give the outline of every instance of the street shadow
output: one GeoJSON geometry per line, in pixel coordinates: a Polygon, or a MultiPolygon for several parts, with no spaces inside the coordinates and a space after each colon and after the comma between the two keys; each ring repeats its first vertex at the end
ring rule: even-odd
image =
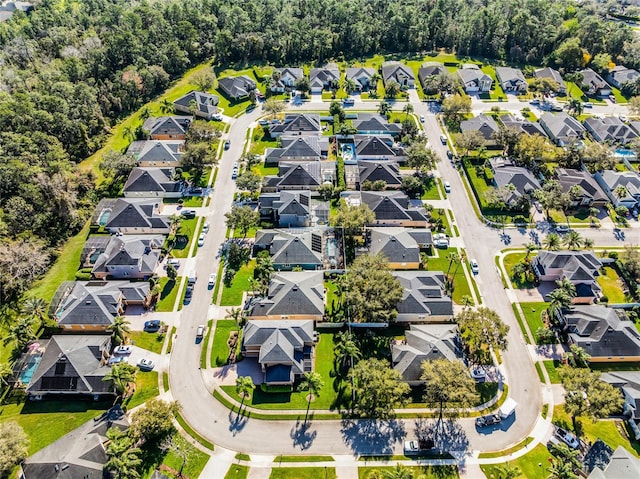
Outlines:
{"type": "Polygon", "coordinates": [[[431,439],[434,445],[434,448],[440,451],[449,453],[457,458],[462,458],[470,452],[467,434],[460,424],[451,419],[433,420],[428,420],[420,417],[415,423],[415,429],[416,437],[420,438],[431,439]]]}
{"type": "Polygon", "coordinates": [[[397,441],[402,441],[406,434],[403,423],[394,419],[385,421],[381,420],[343,420],[341,432],[344,441],[351,449],[354,455],[376,455],[389,454],[393,452],[393,444],[397,441]]]}
{"type": "Polygon", "coordinates": [[[317,435],[317,430],[311,430],[311,422],[313,415],[302,421],[298,418],[295,426],[291,429],[290,436],[293,441],[293,446],[298,447],[302,450],[308,449],[313,443],[317,435]]]}
{"type": "Polygon", "coordinates": [[[248,416],[241,415],[240,413],[230,410],[228,415],[229,421],[229,431],[235,436],[244,429],[248,421],[248,416]]]}

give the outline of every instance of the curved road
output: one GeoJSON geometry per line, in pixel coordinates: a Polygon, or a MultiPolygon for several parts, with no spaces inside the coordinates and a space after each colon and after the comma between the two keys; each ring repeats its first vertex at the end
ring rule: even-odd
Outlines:
{"type": "MultiPolygon", "coordinates": [[[[291,454],[302,450],[310,454],[343,454],[348,453],[369,454],[402,450],[404,436],[414,437],[415,420],[399,420],[389,423],[366,420],[354,421],[315,421],[305,425],[303,416],[299,421],[269,421],[239,418],[213,398],[204,381],[211,382],[212,370],[200,371],[198,367],[202,345],[194,344],[197,325],[206,323],[211,317],[210,301],[212,292],[207,287],[207,277],[218,269],[218,253],[225,239],[224,213],[230,210],[236,185],[231,179],[232,164],[241,157],[247,130],[263,113],[258,109],[233,121],[229,135],[231,147],[222,155],[212,200],[206,211],[211,228],[203,247],[199,249],[196,257],[188,260],[187,267],[196,267],[198,276],[192,302],[179,313],[178,333],[171,352],[169,377],[172,397],[183,405],[183,417],[201,435],[223,448],[257,454],[291,454]]],[[[496,430],[489,436],[478,434],[471,419],[458,419],[463,431],[458,437],[460,450],[499,450],[518,442],[530,434],[539,418],[542,402],[542,388],[494,262],[494,257],[504,246],[498,232],[485,226],[476,217],[459,175],[446,159],[445,150],[439,140],[440,131],[435,114],[429,111],[429,105],[411,97],[416,114],[425,116],[425,129],[431,145],[440,155],[439,172],[453,187],[448,199],[469,258],[477,259],[480,269],[477,281],[485,305],[497,311],[510,327],[509,348],[502,355],[510,396],[518,402],[516,419],[506,431],[496,430]]],[[[602,244],[615,244],[611,230],[586,230],[582,233],[602,244]]],[[[510,229],[511,247],[531,241],[526,232],[510,229]]],[[[308,103],[301,106],[306,110],[327,110],[328,104],[308,103]]],[[[637,242],[638,234],[627,229],[627,242],[637,242]]],[[[373,109],[378,105],[357,103],[356,109],[373,109]]],[[[513,110],[522,108],[523,103],[518,103],[513,110]]]]}

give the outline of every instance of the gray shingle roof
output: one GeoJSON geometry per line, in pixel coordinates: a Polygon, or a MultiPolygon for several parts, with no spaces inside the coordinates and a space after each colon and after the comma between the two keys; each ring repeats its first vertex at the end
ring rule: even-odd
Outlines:
{"type": "Polygon", "coordinates": [[[448,72],[448,71],[442,62],[424,62],[418,72],[418,77],[423,87],[424,87],[425,81],[428,77],[435,76],[448,72]]]}
{"type": "Polygon", "coordinates": [[[318,114],[306,113],[301,114],[287,114],[283,123],[270,126],[270,133],[272,136],[276,135],[293,134],[291,135],[308,134],[319,134],[321,130],[320,116],[318,114]]]}
{"type": "Polygon", "coordinates": [[[189,127],[193,117],[187,116],[163,116],[161,117],[149,117],[143,124],[143,129],[150,132],[149,133],[152,137],[155,135],[168,135],[176,137],[185,134],[189,127]]]}
{"type": "Polygon", "coordinates": [[[482,114],[467,120],[463,120],[460,124],[460,129],[462,132],[469,131],[476,131],[480,132],[486,141],[494,141],[493,136],[500,129],[492,116],[482,114]]]}
{"type": "Polygon", "coordinates": [[[525,119],[520,119],[510,114],[506,114],[499,117],[504,126],[508,128],[513,128],[521,134],[525,134],[532,135],[537,134],[545,138],[548,136],[542,127],[538,122],[533,122],[529,120],[525,119]]]}
{"type": "Polygon", "coordinates": [[[491,77],[483,72],[476,64],[463,64],[461,68],[456,71],[461,80],[465,88],[472,87],[480,87],[482,83],[487,82],[491,85],[493,81],[491,77]]]}
{"type": "Polygon", "coordinates": [[[604,470],[596,467],[586,479],[637,479],[640,475],[640,460],[622,446],[618,446],[611,457],[611,460],[604,470]]]}
{"type": "Polygon", "coordinates": [[[174,101],[174,105],[187,109],[191,108],[191,102],[195,102],[196,111],[202,115],[202,116],[209,117],[217,112],[217,106],[219,102],[218,96],[204,92],[198,91],[191,91],[174,101]]]}
{"type": "Polygon", "coordinates": [[[557,82],[561,90],[566,90],[566,85],[562,78],[562,77],[558,71],[549,67],[545,67],[547,68],[543,68],[535,70],[534,75],[537,78],[547,78],[553,80],[557,82]]]}
{"type": "Polygon", "coordinates": [[[295,137],[283,137],[281,141],[283,147],[269,149],[266,153],[266,161],[269,163],[284,161],[303,160],[301,161],[320,160],[322,156],[322,147],[321,143],[326,143],[319,138],[312,136],[297,136],[295,137]]]}
{"type": "Polygon", "coordinates": [[[585,128],[574,118],[569,115],[565,112],[556,113],[546,112],[541,116],[540,121],[541,126],[544,128],[550,138],[560,144],[566,144],[573,140],[581,138],[585,132],[585,128]]]}
{"type": "Polygon", "coordinates": [[[127,153],[134,155],[138,163],[160,164],[165,163],[174,164],[178,164],[182,158],[184,145],[184,140],[148,140],[146,141],[135,141],[128,148],[127,153]]]}
{"type": "Polygon", "coordinates": [[[358,163],[359,171],[359,177],[360,185],[366,181],[374,182],[381,180],[391,187],[398,187],[403,183],[397,163],[390,161],[381,162],[373,161],[362,161],[358,163]]]}
{"type": "Polygon", "coordinates": [[[606,142],[626,144],[638,137],[638,134],[617,117],[610,116],[610,117],[599,118],[593,117],[587,118],[584,122],[585,127],[593,134],[597,142],[606,142]]]}
{"type": "Polygon", "coordinates": [[[382,66],[382,77],[385,84],[391,81],[396,81],[399,85],[403,86],[405,78],[411,81],[415,81],[415,77],[412,69],[406,65],[399,62],[393,61],[384,62],[382,66]]]}
{"type": "Polygon", "coordinates": [[[359,84],[361,88],[369,86],[369,82],[372,77],[375,73],[375,70],[372,68],[356,67],[351,67],[346,69],[346,78],[350,79],[359,84]]]}
{"type": "Polygon", "coordinates": [[[330,86],[332,82],[340,80],[340,72],[337,67],[333,68],[324,67],[322,68],[312,68],[310,71],[310,84],[313,86],[322,86],[326,87],[330,86]]]}
{"type": "Polygon", "coordinates": [[[303,272],[277,272],[272,276],[267,297],[254,302],[251,306],[249,312],[249,317],[260,317],[272,315],[278,316],[299,315],[307,315],[311,317],[324,314],[324,306],[325,300],[322,271],[307,271],[303,272]]]}
{"type": "Polygon", "coordinates": [[[636,197],[640,197],[640,175],[634,171],[626,171],[622,172],[606,170],[601,173],[601,176],[604,182],[611,191],[615,191],[618,186],[623,186],[627,189],[628,196],[636,197]]]}
{"type": "Polygon", "coordinates": [[[358,158],[363,157],[365,158],[370,157],[379,157],[393,159],[399,156],[397,151],[390,145],[382,139],[374,136],[359,139],[356,143],[356,155],[358,158]]]}
{"type": "Polygon", "coordinates": [[[594,94],[603,89],[607,89],[610,87],[603,78],[589,67],[578,72],[583,76],[581,84],[581,88],[586,91],[590,94],[594,94]]]}
{"type": "Polygon", "coordinates": [[[396,271],[392,273],[400,282],[404,289],[403,298],[397,305],[398,314],[413,314],[429,316],[453,316],[453,306],[452,299],[446,294],[444,284],[445,286],[444,273],[437,271],[396,271]]]}
{"type": "Polygon", "coordinates": [[[157,265],[165,237],[162,235],[124,235],[122,236],[111,236],[104,252],[99,256],[94,265],[92,273],[109,272],[111,266],[135,266],[134,271],[143,275],[152,275],[157,265]]]}
{"type": "Polygon", "coordinates": [[[381,228],[368,228],[369,240],[367,243],[369,253],[373,255],[378,254],[383,254],[389,261],[394,263],[415,262],[420,262],[420,246],[415,238],[425,241],[420,244],[431,243],[431,232],[427,230],[406,229],[399,227],[383,227],[381,228]],[[416,237],[411,233],[417,233],[416,237]]]}
{"type": "Polygon", "coordinates": [[[401,125],[396,123],[389,123],[386,118],[381,115],[372,113],[359,113],[357,120],[353,120],[353,125],[358,131],[358,133],[365,133],[374,132],[382,134],[398,135],[401,131],[401,125]]]}
{"type": "Polygon", "coordinates": [[[280,231],[273,236],[269,250],[273,262],[275,266],[288,264],[289,265],[317,265],[318,267],[322,265],[322,254],[312,250],[311,244],[312,232],[292,233],[288,233],[284,231],[280,231]]]}
{"type": "Polygon", "coordinates": [[[597,182],[589,172],[581,170],[558,168],[556,171],[558,182],[560,183],[563,192],[568,192],[572,187],[577,185],[581,188],[583,196],[591,198],[594,201],[607,201],[607,196],[597,182]]]}
{"type": "Polygon", "coordinates": [[[494,180],[497,186],[501,187],[511,184],[516,188],[507,200],[507,203],[514,201],[520,196],[532,193],[534,191],[541,188],[540,183],[533,173],[524,167],[514,166],[505,162],[500,159],[491,159],[490,163],[494,172],[494,180]]]}
{"type": "Polygon", "coordinates": [[[149,193],[155,195],[155,193],[161,194],[181,192],[183,182],[174,180],[174,169],[170,167],[136,167],[131,172],[123,188],[123,193],[149,193]]]}
{"type": "Polygon", "coordinates": [[[629,82],[633,82],[640,78],[640,74],[637,70],[628,68],[622,65],[618,65],[609,72],[609,77],[612,81],[614,83],[621,86],[629,82]]]}
{"type": "Polygon", "coordinates": [[[592,251],[540,251],[533,261],[534,269],[541,275],[546,275],[547,269],[562,269],[565,277],[570,280],[581,281],[591,280],[594,281],[598,271],[602,267],[602,263],[592,251]]]}
{"type": "Polygon", "coordinates": [[[233,99],[238,99],[249,95],[251,91],[256,89],[256,84],[254,80],[245,75],[233,77],[223,77],[218,80],[218,87],[229,97],[233,99]]]}
{"type": "Polygon", "coordinates": [[[419,381],[422,374],[421,362],[439,359],[446,359],[453,361],[460,359],[462,355],[458,335],[457,325],[451,324],[412,325],[406,333],[406,342],[402,344],[392,344],[392,361],[394,369],[399,371],[404,381],[419,381]]]}
{"type": "Polygon", "coordinates": [[[105,225],[106,229],[139,228],[165,229],[169,228],[170,222],[168,217],[157,214],[158,199],[144,199],[118,198],[114,204],[113,208],[105,225]]]}
{"type": "Polygon", "coordinates": [[[376,220],[381,221],[387,220],[428,221],[424,208],[414,208],[410,207],[408,196],[402,192],[398,191],[383,191],[379,192],[371,191],[362,191],[360,194],[362,203],[366,204],[375,214],[376,220]]]}

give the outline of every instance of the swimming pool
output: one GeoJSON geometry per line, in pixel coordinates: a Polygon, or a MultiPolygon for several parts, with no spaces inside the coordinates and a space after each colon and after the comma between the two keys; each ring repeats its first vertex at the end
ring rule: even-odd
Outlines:
{"type": "Polygon", "coordinates": [[[614,151],[615,156],[624,157],[636,157],[635,151],[626,149],[619,148],[614,151]]]}
{"type": "Polygon", "coordinates": [[[101,226],[105,226],[109,218],[111,213],[111,209],[106,209],[101,212],[98,223],[101,226]]]}
{"type": "Polygon", "coordinates": [[[27,385],[29,384],[41,360],[41,356],[38,355],[30,359],[26,366],[20,374],[19,378],[22,384],[27,385]]]}
{"type": "Polygon", "coordinates": [[[355,152],[354,145],[350,143],[346,143],[342,145],[342,152],[343,160],[346,161],[350,161],[355,159],[355,152]]]}

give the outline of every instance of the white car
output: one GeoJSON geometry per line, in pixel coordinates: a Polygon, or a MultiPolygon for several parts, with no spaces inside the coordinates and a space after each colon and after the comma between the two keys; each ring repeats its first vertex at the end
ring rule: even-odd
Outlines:
{"type": "Polygon", "coordinates": [[[580,442],[576,436],[568,431],[561,428],[556,428],[556,436],[570,447],[576,449],[580,447],[580,442]]]}
{"type": "Polygon", "coordinates": [[[417,454],[420,450],[418,441],[413,440],[415,441],[404,441],[404,453],[408,455],[409,454],[417,454]]]}
{"type": "Polygon", "coordinates": [[[424,115],[420,115],[420,122],[423,123],[425,122],[425,119],[424,115]]]}
{"type": "Polygon", "coordinates": [[[210,289],[214,287],[216,282],[217,276],[215,273],[211,273],[209,277],[208,286],[210,289]]]}
{"type": "Polygon", "coordinates": [[[117,347],[113,350],[114,354],[123,355],[131,354],[132,350],[132,346],[128,345],[122,345],[117,347]]]}
{"type": "Polygon", "coordinates": [[[173,266],[174,268],[178,269],[180,266],[180,262],[178,259],[174,258],[170,258],[167,262],[167,264],[169,264],[173,266]]]}
{"type": "Polygon", "coordinates": [[[473,274],[478,274],[479,270],[479,266],[476,260],[475,259],[471,259],[470,262],[470,267],[473,274]]]}
{"type": "Polygon", "coordinates": [[[207,234],[210,228],[210,224],[207,222],[205,222],[203,226],[202,232],[207,234]]]}
{"type": "Polygon", "coordinates": [[[199,325],[197,328],[196,334],[196,338],[201,338],[204,336],[205,326],[203,325],[199,325]]]}
{"type": "Polygon", "coordinates": [[[451,187],[449,182],[447,181],[445,181],[444,184],[444,189],[446,193],[450,193],[451,191],[451,187]]]}
{"type": "Polygon", "coordinates": [[[473,367],[470,372],[473,379],[479,381],[486,379],[486,374],[485,370],[479,367],[473,367]]]}
{"type": "Polygon", "coordinates": [[[444,145],[448,144],[447,143],[447,137],[443,134],[441,134],[440,137],[441,143],[444,145]]]}
{"type": "Polygon", "coordinates": [[[197,243],[199,247],[201,247],[203,246],[205,241],[206,235],[205,233],[201,233],[198,239],[198,243],[197,243]]]}
{"type": "Polygon", "coordinates": [[[152,360],[142,358],[137,365],[139,369],[143,370],[150,371],[154,368],[155,364],[152,360]]]}

